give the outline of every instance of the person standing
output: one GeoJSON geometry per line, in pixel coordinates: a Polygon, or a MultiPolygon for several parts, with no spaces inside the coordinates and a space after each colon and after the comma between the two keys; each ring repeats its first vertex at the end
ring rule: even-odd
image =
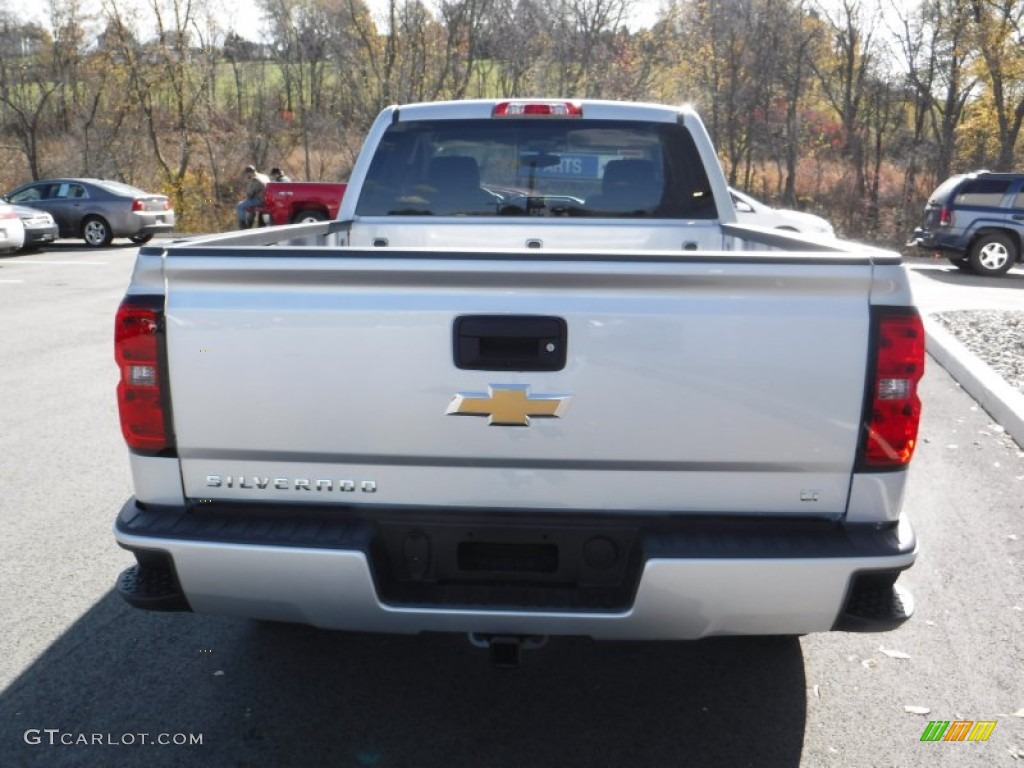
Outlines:
{"type": "Polygon", "coordinates": [[[265,187],[270,180],[266,174],[261,173],[252,165],[247,165],[243,172],[246,179],[246,197],[238,203],[236,209],[239,229],[250,228],[253,224],[256,210],[264,205],[265,187]]]}

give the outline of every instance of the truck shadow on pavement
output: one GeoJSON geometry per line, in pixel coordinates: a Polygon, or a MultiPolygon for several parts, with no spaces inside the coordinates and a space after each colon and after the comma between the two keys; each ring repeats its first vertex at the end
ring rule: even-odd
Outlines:
{"type": "Polygon", "coordinates": [[[390,636],[334,632],[216,617],[138,613],[109,592],[0,695],[0,764],[24,766],[102,765],[331,766],[522,768],[553,766],[799,766],[807,716],[803,656],[797,638],[723,638],[690,643],[597,643],[583,638],[553,638],[544,649],[524,652],[520,670],[492,668],[485,653],[457,635],[390,636]],[[154,744],[163,733],[169,741],[201,734],[201,745],[154,744]]]}

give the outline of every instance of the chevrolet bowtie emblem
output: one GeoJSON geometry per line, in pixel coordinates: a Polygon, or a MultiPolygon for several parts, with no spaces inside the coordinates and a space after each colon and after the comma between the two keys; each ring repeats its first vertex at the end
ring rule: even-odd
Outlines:
{"type": "Polygon", "coordinates": [[[529,426],[531,417],[559,418],[565,413],[571,399],[571,395],[529,395],[527,385],[488,385],[488,393],[457,393],[448,407],[446,415],[457,415],[487,416],[489,426],[529,426]]]}

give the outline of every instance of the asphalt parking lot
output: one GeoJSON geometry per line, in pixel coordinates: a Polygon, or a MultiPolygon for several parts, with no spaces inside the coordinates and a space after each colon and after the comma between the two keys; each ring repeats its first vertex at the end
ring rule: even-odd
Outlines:
{"type": "Polygon", "coordinates": [[[127,607],[111,590],[115,577],[133,559],[115,546],[110,527],[131,486],[113,398],[112,315],[127,283],[135,248],[62,247],[38,254],[0,259],[0,434],[0,516],[6,528],[0,540],[0,686],[0,765],[7,766],[510,766],[1012,766],[1024,756],[1024,452],[940,366],[931,364],[923,383],[925,414],[904,508],[916,525],[921,545],[920,561],[902,578],[918,600],[916,617],[895,632],[878,635],[834,633],[795,638],[723,638],[693,643],[597,643],[583,638],[558,638],[526,655],[519,671],[499,670],[461,635],[375,636],[196,615],[143,613],[127,607]],[[920,738],[930,720],[996,721],[985,743],[923,743],[920,738]]]}

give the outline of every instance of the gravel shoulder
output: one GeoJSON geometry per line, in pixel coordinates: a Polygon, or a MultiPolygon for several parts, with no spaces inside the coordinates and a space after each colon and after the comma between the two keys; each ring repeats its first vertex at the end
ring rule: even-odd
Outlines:
{"type": "Polygon", "coordinates": [[[946,311],[930,315],[950,332],[965,347],[989,366],[1018,391],[1024,394],[1024,308],[1020,311],[971,310],[946,311]]]}

